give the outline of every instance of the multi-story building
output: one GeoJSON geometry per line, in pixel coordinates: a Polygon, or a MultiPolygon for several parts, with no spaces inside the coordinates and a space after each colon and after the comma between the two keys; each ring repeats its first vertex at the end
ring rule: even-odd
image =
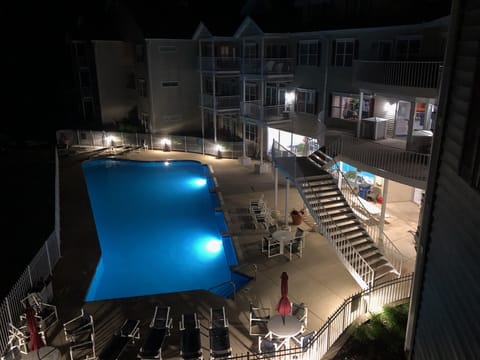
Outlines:
{"type": "MultiPolygon", "coordinates": [[[[147,23],[119,4],[116,15],[120,20],[122,40],[98,40],[86,42],[90,57],[81,61],[78,50],[80,43],[74,43],[75,65],[89,63],[92,73],[89,92],[82,92],[82,104],[93,104],[89,112],[97,114],[105,127],[120,126],[134,132],[148,132],[160,135],[179,135],[196,134],[215,142],[243,140],[243,165],[252,157],[260,159],[259,172],[270,172],[270,163],[263,160],[270,157],[274,140],[288,151],[305,156],[328,144],[330,154],[379,178],[374,182],[383,188],[383,201],[387,201],[388,181],[392,180],[419,204],[427,183],[427,168],[438,106],[438,97],[449,18],[445,17],[423,23],[391,26],[295,32],[278,32],[286,26],[274,26],[264,18],[260,24],[247,16],[241,23],[219,28],[200,22],[195,28],[159,29],[147,23]],[[378,144],[386,140],[400,148],[393,151],[378,144]],[[327,130],[336,130],[337,137],[326,139],[327,130]],[[369,140],[367,151],[359,142],[361,138],[369,140]]],[[[363,260],[359,260],[368,271],[368,280],[360,280],[363,287],[389,272],[376,272],[363,260]]],[[[381,242],[385,208],[383,208],[380,229],[376,230],[381,242]]],[[[83,85],[83,68],[77,66],[77,75],[83,85]]],[[[299,191],[305,185],[298,183],[299,191]]],[[[295,174],[287,174],[291,180],[295,174]]]]}

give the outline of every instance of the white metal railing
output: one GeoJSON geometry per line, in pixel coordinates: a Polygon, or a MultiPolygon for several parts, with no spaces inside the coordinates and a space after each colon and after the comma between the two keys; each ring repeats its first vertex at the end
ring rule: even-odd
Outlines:
{"type": "Polygon", "coordinates": [[[223,95],[214,96],[210,94],[203,94],[201,101],[202,106],[211,108],[220,109],[239,109],[240,105],[240,95],[223,95]]]}
{"type": "Polygon", "coordinates": [[[267,123],[277,121],[284,121],[290,119],[290,112],[285,110],[285,104],[271,105],[262,105],[260,100],[253,101],[247,101],[241,103],[241,115],[260,121],[267,123]]]}
{"type": "Polygon", "coordinates": [[[240,58],[236,57],[200,57],[200,69],[203,71],[240,71],[240,58]]]}
{"type": "Polygon", "coordinates": [[[437,61],[376,61],[358,60],[354,62],[354,79],[357,81],[362,81],[376,83],[385,85],[405,87],[426,88],[436,89],[439,85],[439,81],[443,62],[437,61]]]}
{"type": "MultiPolygon", "coordinates": [[[[409,274],[399,278],[383,283],[362,291],[351,296],[343,302],[333,314],[329,316],[323,326],[315,332],[315,336],[308,342],[303,349],[298,347],[282,350],[268,356],[274,359],[291,359],[295,358],[299,360],[320,360],[328,351],[336,341],[354,321],[367,314],[380,312],[383,306],[408,300],[412,294],[412,290],[413,274],[409,274]]],[[[263,357],[261,353],[249,353],[245,354],[235,355],[230,358],[237,360],[245,360],[261,358],[263,357]]]]}
{"type": "Polygon", "coordinates": [[[276,75],[282,75],[293,74],[294,60],[293,58],[267,58],[263,59],[257,58],[242,58],[241,70],[243,74],[253,74],[276,75]]]}
{"type": "Polygon", "coordinates": [[[342,178],[340,189],[344,197],[361,222],[363,227],[374,242],[381,253],[386,257],[397,273],[400,276],[403,264],[403,257],[401,253],[391,240],[381,229],[378,221],[364,205],[358,195],[351,186],[336,162],[335,163],[337,167],[337,172],[342,178]]]}
{"type": "Polygon", "coordinates": [[[430,159],[430,155],[407,151],[387,146],[363,139],[360,139],[352,136],[342,135],[335,141],[326,146],[325,153],[333,158],[338,156],[347,158],[383,172],[388,172],[402,177],[407,180],[409,179],[426,184],[430,159]]]}
{"type": "MultiPolygon", "coordinates": [[[[170,150],[176,151],[198,153],[226,158],[237,158],[243,156],[243,141],[233,142],[219,141],[215,142],[211,140],[203,138],[184,136],[159,135],[147,133],[128,133],[112,131],[102,131],[80,130],[65,129],[63,130],[58,130],[56,135],[58,146],[64,146],[66,142],[70,146],[84,146],[88,148],[107,149],[111,146],[111,140],[117,148],[113,152],[100,154],[103,156],[110,156],[119,154],[123,151],[129,151],[133,149],[140,149],[145,145],[148,149],[169,151],[170,150]]],[[[255,143],[251,141],[246,141],[246,149],[247,153],[254,153],[255,143]]]]}
{"type": "Polygon", "coordinates": [[[338,228],[335,222],[327,209],[322,206],[320,202],[314,205],[308,200],[305,190],[314,191],[306,178],[300,168],[296,166],[295,154],[289,151],[274,140],[272,150],[273,162],[282,167],[282,162],[277,160],[280,158],[292,158],[289,168],[283,167],[289,174],[289,178],[294,182],[299,192],[316,223],[320,226],[322,235],[331,243],[339,258],[343,264],[363,289],[365,289],[373,285],[375,275],[373,270],[338,228]]]}

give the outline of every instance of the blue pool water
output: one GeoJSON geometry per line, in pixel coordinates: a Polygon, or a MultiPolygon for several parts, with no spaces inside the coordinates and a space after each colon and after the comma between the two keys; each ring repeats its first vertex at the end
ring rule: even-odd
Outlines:
{"type": "MultiPolygon", "coordinates": [[[[360,176],[368,178],[373,183],[375,175],[371,173],[363,171],[359,172],[357,168],[347,163],[343,162],[342,161],[341,170],[344,174],[345,173],[349,171],[355,171],[357,174],[357,176],[360,176]]],[[[333,164],[332,168],[336,168],[338,166],[334,165],[333,164]]]]}
{"type": "Polygon", "coordinates": [[[211,191],[214,186],[207,166],[195,161],[149,162],[137,162],[113,159],[102,159],[84,163],[83,170],[96,226],[101,252],[101,256],[85,300],[91,301],[149,295],[201,289],[207,290],[229,281],[244,283],[250,279],[231,272],[230,267],[238,264],[231,238],[225,235],[228,229],[222,212],[217,209],[220,205],[217,194],[211,191]]]}

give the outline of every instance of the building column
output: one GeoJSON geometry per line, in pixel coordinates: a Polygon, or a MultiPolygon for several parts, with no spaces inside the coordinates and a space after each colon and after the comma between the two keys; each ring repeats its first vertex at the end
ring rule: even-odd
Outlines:
{"type": "Polygon", "coordinates": [[[285,196],[285,207],[284,222],[285,226],[288,226],[288,218],[289,196],[290,181],[287,177],[286,179],[285,196]]]}
{"type": "Polygon", "coordinates": [[[364,93],[365,92],[361,91],[360,92],[359,109],[357,127],[357,138],[360,138],[361,132],[361,125],[363,109],[363,99],[364,93]]]}
{"type": "Polygon", "coordinates": [[[379,236],[379,240],[382,246],[383,244],[383,238],[385,219],[386,207],[387,203],[388,191],[389,180],[385,178],[384,177],[383,183],[382,200],[381,213],[379,225],[379,232],[380,230],[379,236]]]}
{"type": "Polygon", "coordinates": [[[411,106],[410,108],[410,112],[408,122],[407,142],[406,148],[408,152],[411,147],[413,132],[414,121],[416,109],[416,102],[414,101],[410,102],[411,106]]]}

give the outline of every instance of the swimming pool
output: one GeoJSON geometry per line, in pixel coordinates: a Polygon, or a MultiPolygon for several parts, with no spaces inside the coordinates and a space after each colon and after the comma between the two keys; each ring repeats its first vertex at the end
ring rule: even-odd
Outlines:
{"type": "Polygon", "coordinates": [[[101,255],[95,274],[91,282],[85,301],[92,301],[177,292],[200,289],[208,290],[220,284],[238,280],[238,274],[232,275],[230,267],[238,264],[231,238],[224,234],[228,231],[224,215],[218,208],[220,204],[208,166],[195,161],[142,162],[113,159],[92,160],[82,164],[100,245],[101,255]]]}

